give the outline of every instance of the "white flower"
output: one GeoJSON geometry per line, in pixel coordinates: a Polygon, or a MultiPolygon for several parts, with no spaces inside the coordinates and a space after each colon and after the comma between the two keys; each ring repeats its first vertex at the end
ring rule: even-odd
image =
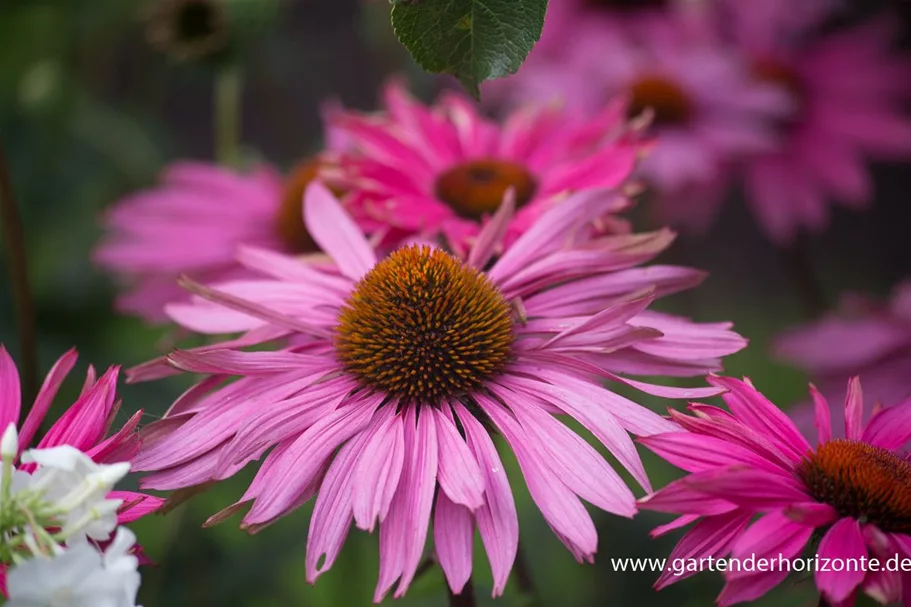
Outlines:
{"type": "Polygon", "coordinates": [[[18,436],[15,423],[10,423],[3,433],[2,438],[0,438],[0,455],[5,460],[9,459],[11,461],[15,458],[18,453],[18,436]]]}
{"type": "Polygon", "coordinates": [[[128,530],[121,527],[104,555],[89,542],[81,541],[73,543],[53,557],[35,557],[11,569],[6,577],[9,600],[5,607],[135,607],[135,601],[140,582],[137,559],[128,553],[135,542],[135,536],[128,530]]]}
{"type": "Polygon", "coordinates": [[[117,525],[116,510],[121,504],[121,500],[105,500],[106,495],[113,489],[115,484],[129,472],[129,463],[99,464],[73,446],[63,445],[54,448],[27,451],[22,457],[24,463],[34,462],[40,466],[33,475],[33,488],[43,490],[45,500],[50,506],[64,514],[63,527],[65,532],[76,531],[83,532],[91,538],[98,540],[106,540],[117,525]]]}

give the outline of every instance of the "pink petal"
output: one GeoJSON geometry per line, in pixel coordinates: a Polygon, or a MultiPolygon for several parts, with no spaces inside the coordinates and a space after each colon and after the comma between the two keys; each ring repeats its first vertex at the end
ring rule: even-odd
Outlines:
{"type": "MultiPolygon", "coordinates": [[[[821,540],[817,552],[822,558],[837,559],[856,559],[867,556],[867,551],[858,522],[851,518],[842,518],[829,529],[821,540]]],[[[830,568],[824,570],[820,569],[814,572],[815,582],[825,598],[830,602],[838,603],[846,599],[862,582],[866,572],[854,567],[845,567],[844,571],[835,572],[830,568]]]]}
{"type": "MultiPolygon", "coordinates": [[[[688,476],[670,483],[661,489],[639,500],[640,509],[681,514],[691,514],[701,516],[712,516],[729,512],[737,509],[737,505],[725,499],[709,496],[700,490],[694,489],[687,484],[688,476]]],[[[696,473],[696,478],[700,475],[705,473],[696,473]]]]}
{"type": "Polygon", "coordinates": [[[590,516],[576,495],[550,467],[547,455],[536,450],[535,439],[527,435],[509,413],[502,411],[500,405],[479,394],[475,397],[486,412],[493,420],[513,449],[527,484],[530,494],[547,521],[553,528],[571,551],[589,558],[597,551],[597,533],[590,516]]]}
{"type": "Polygon", "coordinates": [[[640,438],[639,442],[673,465],[689,472],[698,472],[738,464],[761,468],[771,472],[784,472],[775,464],[740,445],[710,436],[704,436],[687,432],[675,432],[640,438]]]}
{"type": "Polygon", "coordinates": [[[860,440],[891,451],[899,450],[904,447],[911,438],[911,397],[900,404],[886,408],[873,416],[868,423],[860,440]]]}
{"type": "Polygon", "coordinates": [[[459,594],[470,577],[472,572],[473,538],[474,527],[470,511],[466,507],[456,504],[448,498],[446,493],[440,492],[436,500],[434,520],[434,541],[437,556],[450,588],[454,594],[459,594]]]}
{"type": "Polygon", "coordinates": [[[859,377],[856,376],[849,379],[845,405],[845,434],[846,438],[854,440],[859,440],[863,432],[863,399],[862,390],[859,377]]]}
{"type": "Polygon", "coordinates": [[[358,527],[373,532],[377,519],[384,520],[399,484],[405,456],[403,416],[395,413],[395,407],[387,406],[380,409],[375,416],[375,421],[364,433],[366,437],[363,450],[358,459],[354,473],[353,506],[354,517],[358,527]]]}
{"type": "Polygon", "coordinates": [[[806,502],[804,503],[795,503],[784,508],[782,512],[789,520],[808,526],[815,527],[825,527],[839,518],[838,512],[832,507],[827,504],[812,502],[806,502]]]}
{"type": "Polygon", "coordinates": [[[307,374],[332,369],[335,365],[322,357],[285,351],[243,351],[227,349],[213,349],[202,352],[194,352],[178,350],[171,353],[167,356],[168,361],[177,368],[190,373],[236,375],[269,375],[296,370],[307,374]]]}
{"type": "Polygon", "coordinates": [[[879,603],[884,605],[897,602],[902,599],[903,590],[902,577],[899,572],[891,571],[880,570],[876,571],[869,571],[864,579],[861,588],[863,592],[871,597],[879,603]]]}
{"type": "Polygon", "coordinates": [[[318,491],[308,533],[306,553],[306,569],[307,581],[313,584],[319,576],[330,568],[336,559],[347,536],[352,520],[352,475],[358,453],[366,437],[362,434],[342,447],[331,464],[318,491]]]}
{"type": "MultiPolygon", "coordinates": [[[[677,559],[687,560],[721,556],[728,552],[732,542],[749,522],[752,514],[739,511],[710,517],[702,520],[684,535],[675,547],[668,558],[668,562],[672,563],[677,559]]],[[[663,572],[655,584],[656,589],[660,589],[693,575],[696,571],[685,571],[678,575],[672,569],[663,572]]]]}
{"type": "MultiPolygon", "coordinates": [[[[732,556],[742,561],[754,555],[756,559],[764,558],[771,560],[777,559],[788,560],[800,554],[814,533],[814,527],[796,523],[780,512],[773,512],[759,518],[737,538],[732,547],[732,556]]],[[[726,573],[726,578],[750,577],[756,572],[733,568],[726,573]]]]}
{"type": "Polygon", "coordinates": [[[728,580],[716,601],[719,607],[727,607],[739,603],[752,601],[762,596],[787,578],[789,572],[785,569],[776,569],[776,570],[728,580]]]}
{"type": "Polygon", "coordinates": [[[24,449],[31,443],[56,395],[60,386],[75,364],[78,356],[75,349],[71,349],[59,358],[47,375],[34,403],[25,420],[19,433],[19,440],[20,450],[24,449]]]}
{"type": "Polygon", "coordinates": [[[18,371],[13,360],[4,347],[0,344],[0,432],[5,432],[10,423],[18,427],[21,404],[21,391],[18,371]]]}
{"type": "Polygon", "coordinates": [[[107,428],[107,423],[114,406],[119,367],[111,367],[94,385],[91,389],[80,397],[52,426],[39,443],[38,448],[44,448],[61,445],[71,445],[83,451],[87,451],[101,440],[107,428]]]}
{"type": "Polygon", "coordinates": [[[804,502],[812,500],[805,489],[796,481],[777,474],[749,468],[729,468],[691,476],[684,479],[686,485],[710,495],[719,497],[746,508],[757,510],[785,507],[795,502],[804,502]]]}
{"type": "Polygon", "coordinates": [[[505,470],[492,441],[484,427],[459,403],[454,406],[465,433],[467,444],[485,476],[485,504],[475,511],[475,517],[481,537],[487,553],[494,580],[493,597],[501,595],[505,588],[518,548],[518,519],[512,492],[505,470]]]}
{"type": "Polygon", "coordinates": [[[112,491],[107,494],[106,499],[113,500],[119,499],[123,501],[123,505],[118,513],[118,524],[126,524],[137,520],[155,511],[164,504],[165,499],[160,497],[125,491],[112,491]]]}
{"type": "Polygon", "coordinates": [[[396,580],[400,579],[395,595],[399,597],[404,594],[413,578],[424,552],[436,482],[438,445],[434,416],[420,414],[415,421],[415,406],[407,409],[404,420],[404,440],[406,455],[399,487],[394,497],[387,516],[380,526],[380,573],[373,601],[379,602],[396,580]]]}
{"type": "Polygon", "coordinates": [[[304,212],[305,222],[315,242],[332,257],[344,275],[354,280],[358,280],[376,264],[376,256],[360,229],[325,186],[318,182],[309,184],[304,197],[304,212]]]}
{"type": "Polygon", "coordinates": [[[269,481],[244,519],[244,523],[253,524],[271,520],[295,501],[317,474],[323,464],[340,445],[361,432],[373,415],[373,408],[358,403],[332,411],[301,434],[291,445],[270,471],[269,481]]]}
{"type": "Polygon", "coordinates": [[[810,388],[811,397],[814,403],[814,425],[816,426],[818,435],[818,443],[822,444],[831,440],[832,435],[831,422],[831,412],[827,401],[811,383],[810,388]]]}
{"type": "Polygon", "coordinates": [[[483,226],[469,254],[467,262],[470,266],[480,269],[484,267],[497,251],[500,246],[515,212],[515,193],[513,189],[508,189],[503,201],[489,222],[483,226]]]}
{"type": "Polygon", "coordinates": [[[779,409],[754,388],[741,381],[730,378],[711,376],[708,381],[714,385],[722,386],[730,391],[722,397],[734,415],[743,423],[764,436],[784,453],[790,455],[795,461],[799,461],[811,449],[809,444],[791,420],[779,409]]]}
{"type": "Polygon", "coordinates": [[[673,520],[672,522],[653,528],[648,534],[653,538],[657,538],[688,525],[700,519],[700,515],[688,514],[686,515],[682,515],[673,520]]]}
{"type": "Polygon", "coordinates": [[[622,516],[632,517],[636,513],[635,498],[625,483],[601,455],[579,436],[549,414],[544,412],[532,401],[515,393],[510,394],[500,390],[494,391],[507,402],[522,422],[518,423],[498,405],[489,410],[484,402],[479,402],[515,448],[514,442],[522,442],[535,457],[551,469],[569,489],[583,499],[604,510],[622,516]]]}
{"type": "Polygon", "coordinates": [[[460,435],[453,421],[437,409],[429,409],[435,417],[439,447],[439,458],[438,481],[441,488],[454,503],[462,505],[473,511],[483,504],[484,480],[478,465],[466,443],[460,435]]]}

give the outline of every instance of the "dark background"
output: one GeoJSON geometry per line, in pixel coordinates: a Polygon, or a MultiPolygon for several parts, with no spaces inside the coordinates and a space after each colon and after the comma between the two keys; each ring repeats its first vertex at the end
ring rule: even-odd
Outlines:
{"type": "MultiPolygon", "coordinates": [[[[152,184],[159,169],[174,158],[212,158],[212,73],[193,63],[176,63],[145,45],[135,2],[120,0],[0,0],[0,139],[23,216],[38,317],[42,374],[68,347],[79,347],[81,374],[87,364],[132,366],[157,354],[164,331],[112,312],[113,284],[89,262],[89,253],[100,235],[96,220],[103,209],[125,193],[152,184]]],[[[390,72],[406,72],[424,98],[448,82],[420,74],[390,35],[386,2],[297,0],[289,2],[282,15],[244,54],[243,136],[249,149],[285,167],[318,147],[321,134],[319,106],[327,98],[338,98],[350,107],[373,108],[379,85],[390,72]]],[[[211,530],[199,528],[208,515],[236,500],[252,475],[249,470],[166,516],[151,516],[134,527],[158,567],[145,570],[140,602],[148,607],[183,604],[228,606],[369,605],[377,575],[377,538],[353,530],[336,566],[312,588],[304,579],[304,557],[309,507],[253,537],[236,529],[237,518],[211,530]]],[[[702,320],[730,320],[752,342],[749,348],[727,360],[727,373],[749,375],[772,399],[785,407],[805,395],[805,376],[769,359],[768,343],[778,331],[813,317],[791,262],[762,237],[739,201],[728,205],[721,220],[705,238],[681,238],[661,261],[691,264],[712,272],[706,284],[663,307],[702,320]]],[[[679,533],[653,542],[646,531],[668,518],[645,512],[632,523],[595,512],[600,531],[600,548],[595,567],[579,567],[553,536],[531,502],[513,462],[506,457],[520,507],[522,540],[542,605],[709,605],[722,585],[717,574],[702,574],[656,594],[650,588],[656,574],[613,572],[609,557],[667,556],[679,533]]],[[[813,277],[830,304],[847,288],[884,296],[896,281],[909,274],[909,165],[876,166],[877,196],[871,211],[862,214],[836,209],[829,232],[805,241],[813,277]]],[[[142,407],[148,419],[159,417],[184,384],[179,380],[122,387],[124,417],[142,407]]],[[[402,605],[446,605],[441,573],[434,569],[415,583],[402,605]]],[[[0,273],[0,339],[18,359],[16,318],[6,274],[0,273]]],[[[760,604],[815,605],[812,584],[783,585],[760,604]]],[[[489,604],[490,576],[480,550],[475,560],[475,583],[480,604],[489,604]]],[[[644,453],[656,488],[678,473],[644,453]]],[[[511,583],[502,606],[531,604],[511,583]]],[[[73,377],[58,404],[71,403],[80,381],[73,377]]],[[[899,0],[894,5],[908,24],[911,3],[899,0]]],[[[862,12],[871,13],[892,2],[862,2],[862,12]]]]}

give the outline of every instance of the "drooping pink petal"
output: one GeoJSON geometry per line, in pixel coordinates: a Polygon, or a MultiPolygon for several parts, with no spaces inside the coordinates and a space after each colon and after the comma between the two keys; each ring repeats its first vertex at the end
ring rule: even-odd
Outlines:
{"type": "Polygon", "coordinates": [[[472,566],[474,526],[471,513],[465,506],[457,504],[450,500],[446,493],[440,492],[437,497],[434,515],[434,543],[437,556],[450,588],[454,594],[460,594],[471,575],[472,566]]]}
{"type": "MultiPolygon", "coordinates": [[[[732,556],[742,562],[754,555],[756,559],[777,560],[777,565],[800,554],[814,533],[814,527],[795,522],[781,512],[772,512],[761,517],[746,529],[732,544],[732,556]]],[[[742,577],[749,577],[755,572],[742,569],[730,568],[725,575],[728,580],[742,577]]]]}
{"type": "Polygon", "coordinates": [[[594,554],[597,548],[597,533],[590,516],[574,492],[549,466],[548,456],[535,449],[534,439],[522,431],[517,421],[511,419],[511,414],[502,410],[500,405],[479,394],[475,397],[503,434],[515,453],[530,493],[533,499],[547,521],[560,536],[571,550],[588,558],[594,554]]]}
{"type": "Polygon", "coordinates": [[[706,472],[699,476],[692,475],[683,479],[686,484],[707,494],[725,499],[746,508],[760,509],[784,507],[795,502],[805,502],[811,500],[804,487],[796,481],[784,476],[746,467],[732,467],[706,472]]]}
{"type": "Polygon", "coordinates": [[[467,261],[468,265],[480,269],[486,265],[497,251],[497,247],[501,246],[504,237],[515,212],[515,190],[509,189],[504,197],[503,201],[491,219],[481,230],[469,254],[467,261]]]}
{"type": "Polygon", "coordinates": [[[782,512],[789,520],[808,526],[815,527],[825,527],[839,518],[838,512],[831,505],[815,502],[807,502],[803,503],[794,503],[784,508],[782,512]]]}
{"type": "Polygon", "coordinates": [[[494,581],[493,592],[494,597],[501,595],[504,590],[517,553],[519,536],[518,519],[513,496],[504,468],[493,443],[484,427],[460,404],[455,404],[454,407],[465,433],[467,443],[485,477],[485,503],[474,512],[479,531],[487,553],[494,581]]]}
{"type": "Polygon", "coordinates": [[[376,413],[374,423],[365,432],[365,443],[363,451],[357,462],[354,474],[355,481],[353,492],[353,514],[358,527],[372,532],[377,520],[384,520],[399,484],[405,458],[404,429],[402,415],[396,413],[393,407],[383,407],[376,413]]]}
{"type": "Polygon", "coordinates": [[[38,444],[38,449],[61,445],[70,445],[84,451],[89,450],[102,438],[106,430],[107,422],[113,408],[116,395],[116,385],[120,367],[111,367],[94,385],[90,390],[82,395],[53,425],[38,444]]]}
{"type": "Polygon", "coordinates": [[[732,465],[746,465],[764,469],[773,473],[785,473],[787,472],[748,448],[710,436],[702,436],[686,432],[675,432],[640,438],[639,442],[643,444],[668,462],[688,472],[699,472],[732,465]]]}
{"type": "Polygon", "coordinates": [[[347,536],[352,520],[352,477],[356,459],[365,438],[363,434],[341,447],[327,471],[319,490],[310,523],[307,540],[306,559],[306,569],[307,581],[312,584],[319,576],[330,568],[336,559],[347,536]]]}
{"type": "Polygon", "coordinates": [[[484,480],[477,463],[463,438],[459,434],[453,420],[438,409],[429,409],[435,417],[439,449],[438,481],[441,489],[455,503],[464,506],[473,512],[483,504],[484,480]]]}
{"type": "MultiPolygon", "coordinates": [[[[831,527],[822,538],[817,551],[820,557],[832,559],[859,559],[867,556],[867,551],[858,522],[851,518],[842,518],[831,527]]],[[[838,603],[848,598],[851,594],[862,582],[866,572],[859,567],[845,567],[844,571],[833,571],[832,567],[815,570],[814,575],[817,586],[828,601],[838,603]]]]}
{"type": "Polygon", "coordinates": [[[127,491],[112,491],[107,494],[106,499],[113,500],[122,500],[122,504],[118,514],[118,524],[125,524],[136,521],[146,515],[156,511],[164,504],[165,498],[127,491]]]}

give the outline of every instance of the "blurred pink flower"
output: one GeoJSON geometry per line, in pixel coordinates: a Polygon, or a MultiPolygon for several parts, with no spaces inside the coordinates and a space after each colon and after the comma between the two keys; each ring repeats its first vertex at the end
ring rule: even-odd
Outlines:
{"type": "Polygon", "coordinates": [[[315,245],[303,226],[301,208],[304,187],[322,170],[321,160],[304,160],[284,179],[270,166],[262,165],[244,174],[207,162],[185,161],[174,163],[165,169],[156,187],[130,195],[119,201],[105,214],[104,224],[108,232],[94,253],[96,263],[120,276],[129,288],[117,301],[117,307],[124,312],[138,315],[154,323],[167,320],[162,309],[167,302],[187,300],[188,294],[176,282],[183,273],[201,282],[232,279],[247,273],[234,259],[238,245],[253,245],[291,254],[316,252],[315,245]]]}
{"type": "MultiPolygon", "coordinates": [[[[829,405],[819,393],[810,388],[815,402],[818,439],[815,449],[782,411],[747,383],[727,378],[710,378],[712,384],[730,391],[722,397],[731,412],[703,404],[690,404],[691,417],[671,410],[671,417],[685,430],[640,439],[648,448],[689,474],[639,502],[642,509],[681,514],[680,518],[653,531],[656,536],[695,522],[678,544],[667,561],[727,557],[774,561],[815,558],[804,550],[816,534],[822,537],[814,552],[822,559],[854,559],[855,566],[816,568],[801,565],[803,571],[814,571],[815,583],[828,605],[850,607],[860,591],[883,603],[895,602],[911,594],[907,576],[899,571],[885,571],[889,557],[911,558],[911,464],[899,450],[911,437],[911,401],[878,413],[864,425],[860,380],[851,379],[844,408],[845,439],[833,439],[829,405]],[[880,571],[855,565],[868,556],[880,559],[880,571]]],[[[727,583],[716,601],[722,607],[759,598],[788,577],[788,568],[774,565],[760,572],[732,566],[724,574],[727,583]]],[[[664,572],[655,585],[661,588],[696,573],[690,570],[678,575],[673,571],[664,572]]]]}
{"type": "MultiPolygon", "coordinates": [[[[811,324],[789,330],[775,341],[774,352],[777,357],[807,371],[821,392],[828,398],[843,398],[845,381],[848,377],[860,374],[864,379],[867,406],[892,406],[911,395],[911,280],[896,286],[890,303],[882,304],[855,294],[844,296],[840,309],[811,324]]],[[[809,430],[812,426],[812,404],[802,404],[795,409],[792,416],[800,427],[809,430]]]]}
{"type": "MultiPolygon", "coordinates": [[[[874,186],[866,166],[868,159],[908,160],[911,153],[911,123],[901,107],[908,98],[911,64],[891,49],[898,23],[886,17],[810,41],[797,33],[799,24],[812,20],[793,10],[793,3],[777,0],[768,3],[731,1],[727,3],[731,11],[734,37],[741,53],[758,79],[776,85],[794,97],[794,111],[779,123],[781,146],[747,159],[742,165],[748,204],[764,232],[778,244],[788,244],[801,229],[818,232],[828,227],[830,200],[853,209],[864,209],[872,202],[874,186]]],[[[690,214],[698,217],[713,216],[723,198],[705,199],[706,209],[685,208],[668,209],[667,220],[685,222],[690,214]]],[[[811,15],[825,15],[820,9],[811,15]]]]}
{"type": "MultiPolygon", "coordinates": [[[[47,431],[34,448],[43,449],[64,445],[76,447],[96,462],[108,464],[131,461],[139,452],[140,440],[136,430],[143,412],[138,410],[117,432],[106,438],[121,405],[115,401],[119,367],[112,367],[98,379],[93,367],[89,367],[86,379],[79,397],[47,431]]],[[[21,399],[19,375],[14,362],[4,347],[0,344],[0,427],[5,429],[12,423],[17,425],[20,454],[31,446],[62,383],[75,364],[77,357],[76,350],[70,350],[57,361],[48,374],[24,421],[20,424],[21,399]]],[[[160,498],[130,491],[113,491],[108,494],[107,499],[122,499],[123,503],[118,513],[118,523],[125,524],[136,520],[158,509],[164,501],[160,498]]],[[[0,565],[0,591],[5,592],[5,573],[0,565]]],[[[20,464],[18,468],[30,472],[34,469],[35,464],[20,464]]]]}
{"type": "Polygon", "coordinates": [[[473,102],[457,93],[445,93],[434,106],[423,106],[396,83],[385,87],[385,112],[368,115],[351,112],[337,112],[329,119],[334,130],[346,136],[348,152],[340,157],[340,183],[351,191],[345,202],[358,219],[374,229],[390,228],[407,237],[430,238],[443,235],[450,249],[462,257],[481,227],[496,211],[508,189],[513,188],[517,212],[507,230],[507,244],[530,226],[538,216],[570,193],[593,188],[618,189],[626,183],[644,146],[638,134],[630,132],[621,102],[607,103],[590,120],[581,120],[554,107],[527,106],[509,115],[501,125],[481,117],[473,102]]]}
{"type": "MultiPolygon", "coordinates": [[[[431,515],[436,555],[453,592],[460,592],[472,572],[473,532],[477,525],[492,567],[495,596],[503,592],[517,550],[518,522],[509,481],[490,434],[496,430],[513,449],[534,501],[557,536],[579,561],[591,561],[597,548],[596,529],[580,498],[606,511],[628,517],[635,512],[635,498],[624,482],[597,451],[553,416],[568,415],[590,430],[645,489],[650,485],[628,432],[643,436],[675,428],[668,420],[601,386],[605,378],[668,398],[716,394],[715,388],[670,388],[639,382],[618,374],[701,375],[720,366],[720,357],[744,348],[745,342],[724,323],[704,325],[646,310],[653,299],[696,285],[704,276],[693,269],[665,266],[637,267],[663,250],[673,238],[669,232],[605,236],[578,242],[579,230],[601,214],[621,210],[627,201],[599,190],[575,195],[548,211],[493,262],[514,210],[509,198],[481,230],[464,262],[431,245],[405,245],[381,260],[333,196],[315,183],[305,197],[305,220],[314,238],[337,265],[319,268],[269,251],[244,248],[240,260],[265,277],[196,288],[205,297],[167,307],[172,318],[187,329],[204,333],[247,331],[247,343],[289,334],[303,337],[295,348],[245,352],[229,343],[173,353],[158,364],[210,375],[178,400],[162,420],[149,426],[136,468],[153,472],[141,485],[166,490],[227,478],[271,449],[241,501],[209,519],[213,525],[253,501],[241,525],[253,532],[285,516],[316,496],[307,547],[307,578],[312,582],[335,562],[351,524],[371,532],[379,525],[380,571],[374,600],[380,601],[398,579],[397,596],[404,595],[422,559],[431,515]],[[224,385],[226,375],[240,378],[224,385]]],[[[147,364],[132,379],[144,379],[159,373],[147,364]]]]}
{"type": "Polygon", "coordinates": [[[694,28],[682,26],[682,17],[653,14],[639,22],[634,31],[629,31],[619,19],[588,19],[585,11],[576,14],[571,37],[558,53],[543,53],[529,58],[517,74],[502,81],[500,94],[515,100],[561,98],[571,110],[593,115],[611,100],[624,95],[629,99],[628,114],[634,117],[649,109],[652,115],[650,132],[656,138],[638,172],[669,204],[677,205],[674,196],[718,181],[731,159],[754,152],[774,149],[777,142],[774,120],[791,112],[792,102],[785,90],[753,79],[729,48],[706,35],[695,35],[694,28]]]}

